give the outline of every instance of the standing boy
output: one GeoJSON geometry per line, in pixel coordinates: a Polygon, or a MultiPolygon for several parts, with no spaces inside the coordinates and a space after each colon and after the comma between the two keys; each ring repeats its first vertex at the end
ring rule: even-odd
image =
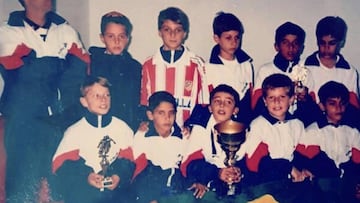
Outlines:
{"type": "Polygon", "coordinates": [[[133,172],[134,167],[132,151],[133,137],[133,132],[125,122],[113,116],[109,112],[111,102],[110,85],[106,79],[99,77],[97,78],[89,76],[84,82],[81,88],[81,95],[80,102],[87,110],[82,118],[67,129],[53,157],[52,170],[55,175],[55,184],[53,185],[62,196],[65,202],[94,202],[98,203],[103,202],[129,202],[125,199],[129,195],[124,192],[129,185],[133,172]],[[104,185],[104,177],[109,177],[111,180],[108,185],[104,185]],[[100,164],[106,162],[106,169],[100,164]]]}
{"type": "Polygon", "coordinates": [[[151,201],[155,202],[165,198],[164,202],[179,202],[171,199],[176,198],[175,194],[179,194],[184,188],[184,179],[180,172],[179,167],[183,157],[187,139],[184,139],[180,128],[175,122],[177,109],[176,99],[171,94],[165,91],[159,91],[152,94],[149,99],[149,104],[146,113],[149,120],[148,129],[145,131],[138,130],[135,135],[134,146],[134,152],[137,162],[137,170],[135,173],[135,178],[133,183],[133,187],[136,192],[137,198],[137,202],[142,202],[147,203],[151,201]]]}
{"type": "Polygon", "coordinates": [[[309,112],[312,113],[318,111],[318,108],[309,95],[307,89],[312,86],[312,80],[309,71],[304,67],[299,64],[300,58],[304,48],[305,32],[300,26],[291,22],[285,22],[276,29],[275,34],[275,40],[274,47],[277,52],[272,62],[267,63],[260,66],[255,79],[255,85],[252,97],[252,107],[257,115],[262,114],[265,108],[262,98],[262,90],[261,86],[265,78],[272,74],[278,73],[286,75],[290,77],[296,85],[303,85],[304,87],[295,89],[300,90],[295,92],[296,100],[295,98],[296,104],[292,104],[289,109],[291,113],[294,113],[296,117],[303,121],[306,126],[314,121],[309,116],[309,112]],[[298,84],[298,80],[302,83],[298,84]]]}
{"type": "Polygon", "coordinates": [[[309,68],[314,79],[314,87],[308,90],[314,95],[316,95],[316,101],[319,102],[319,98],[317,97],[319,88],[327,82],[332,80],[344,84],[348,89],[350,93],[349,103],[358,108],[359,108],[358,93],[358,74],[356,70],[340,53],[341,49],[344,47],[346,38],[347,26],[345,22],[341,17],[336,16],[328,16],[321,19],[316,26],[316,34],[318,50],[306,58],[305,66],[309,68]]]}
{"type": "Polygon", "coordinates": [[[300,139],[299,145],[297,148],[301,155],[310,159],[305,166],[304,164],[304,169],[310,171],[311,176],[315,177],[324,193],[324,200],[334,202],[351,202],[355,201],[355,191],[356,185],[360,180],[360,134],[357,128],[355,117],[348,114],[349,92],[345,85],[333,81],[329,81],[322,86],[319,90],[320,106],[324,113],[318,120],[308,127],[306,131],[306,135],[300,139]]]}
{"type": "Polygon", "coordinates": [[[52,149],[57,143],[54,133],[54,127],[46,124],[54,116],[60,116],[65,119],[56,122],[56,126],[64,126],[67,120],[72,120],[73,110],[78,104],[78,88],[86,75],[86,70],[89,59],[83,47],[78,34],[74,28],[70,26],[66,20],[52,11],[52,0],[18,0],[25,10],[11,12],[7,24],[0,27],[0,66],[4,74],[5,88],[3,93],[1,110],[6,121],[5,128],[5,146],[7,154],[6,190],[9,202],[18,202],[37,201],[35,195],[41,177],[46,177],[50,172],[50,168],[52,149]]]}
{"type": "Polygon", "coordinates": [[[207,81],[210,86],[210,91],[217,86],[221,84],[226,84],[234,88],[238,93],[240,97],[240,106],[242,119],[243,121],[248,122],[251,120],[251,104],[250,100],[254,83],[254,72],[251,58],[241,49],[242,35],[243,37],[244,29],[242,23],[236,16],[230,13],[219,12],[213,21],[213,38],[216,43],[212,50],[209,63],[206,63],[206,73],[207,81]]]}
{"type": "Polygon", "coordinates": [[[100,39],[105,44],[105,48],[97,47],[90,47],[89,51],[91,55],[91,75],[104,77],[108,79],[111,84],[112,93],[112,106],[111,111],[113,115],[125,121],[133,130],[137,129],[139,123],[137,117],[139,114],[138,109],[140,98],[141,64],[130,56],[127,50],[131,36],[132,26],[128,18],[120,13],[113,11],[102,16],[101,21],[101,30],[100,39]]]}
{"type": "Polygon", "coordinates": [[[172,94],[176,100],[178,109],[176,119],[178,125],[182,127],[184,122],[189,116],[196,103],[205,103],[203,99],[207,99],[208,93],[207,86],[204,79],[204,64],[202,59],[187,49],[183,44],[189,32],[189,21],[187,16],[181,9],[174,7],[170,7],[160,11],[158,18],[158,31],[163,43],[163,44],[154,55],[145,61],[142,71],[141,94],[141,104],[147,106],[149,96],[156,91],[164,90],[172,94]]]}

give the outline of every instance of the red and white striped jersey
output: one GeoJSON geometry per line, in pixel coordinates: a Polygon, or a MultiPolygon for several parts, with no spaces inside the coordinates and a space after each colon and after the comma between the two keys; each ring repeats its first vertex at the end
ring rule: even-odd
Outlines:
{"type": "Polygon", "coordinates": [[[164,60],[159,49],[156,54],[146,60],[143,65],[141,87],[141,99],[140,103],[143,105],[148,105],[148,99],[155,91],[166,91],[172,94],[175,98],[178,104],[177,109],[176,121],[179,126],[182,126],[185,120],[189,117],[192,110],[197,103],[203,104],[208,103],[207,99],[209,96],[205,76],[204,61],[186,48],[180,58],[174,62],[169,63],[164,60]]]}

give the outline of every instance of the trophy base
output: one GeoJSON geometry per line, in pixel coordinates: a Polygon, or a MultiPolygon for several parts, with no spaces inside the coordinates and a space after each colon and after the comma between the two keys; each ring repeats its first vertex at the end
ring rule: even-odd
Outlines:
{"type": "Polygon", "coordinates": [[[241,186],[238,184],[234,184],[230,185],[224,182],[222,182],[222,184],[217,187],[216,188],[215,190],[218,197],[220,198],[229,197],[233,197],[241,193],[241,186]]]}
{"type": "Polygon", "coordinates": [[[102,182],[104,188],[109,187],[111,184],[112,186],[112,182],[113,183],[111,178],[109,177],[108,177],[104,178],[104,180],[102,182]]]}
{"type": "Polygon", "coordinates": [[[113,183],[111,178],[109,177],[105,177],[102,181],[102,189],[101,187],[100,191],[104,191],[104,188],[106,188],[110,187],[113,183]]]}

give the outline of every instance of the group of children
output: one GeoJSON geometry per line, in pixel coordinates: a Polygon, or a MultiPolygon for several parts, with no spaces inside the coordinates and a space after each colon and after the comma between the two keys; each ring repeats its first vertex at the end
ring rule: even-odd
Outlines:
{"type": "MultiPolygon", "coordinates": [[[[118,102],[125,98],[115,96],[126,90],[118,77],[120,68],[96,63],[109,63],[108,60],[98,60],[95,53],[114,58],[111,63],[123,57],[129,56],[125,49],[130,29],[119,19],[128,19],[121,14],[113,12],[103,16],[101,38],[108,48],[112,42],[118,42],[119,53],[107,48],[95,52],[96,48],[91,48],[95,63],[91,64],[91,83],[84,84],[82,91],[81,104],[88,109],[85,117],[67,129],[53,159],[53,170],[66,192],[61,193],[66,202],[79,201],[83,198],[100,201],[114,201],[161,202],[224,201],[246,202],[266,194],[272,195],[275,200],[282,202],[326,202],[355,201],[358,196],[360,160],[360,143],[359,124],[348,109],[356,110],[356,101],[352,95],[358,91],[350,88],[354,80],[347,79],[348,87],[338,81],[334,76],[326,81],[313,81],[321,74],[308,68],[310,59],[301,64],[300,57],[305,42],[305,32],[300,26],[287,21],[276,30],[274,47],[278,52],[273,61],[261,67],[256,76],[250,58],[240,47],[243,30],[242,24],[233,14],[219,13],[214,20],[214,39],[217,44],[213,48],[209,63],[205,63],[182,44],[189,30],[189,23],[185,14],[178,8],[170,7],[160,12],[158,30],[164,43],[155,55],[146,60],[142,68],[141,87],[137,84],[138,73],[129,84],[141,89],[141,108],[147,121],[133,127],[135,133],[132,139],[130,128],[113,115],[125,120],[133,116],[128,113],[120,116],[125,110],[111,111],[110,104],[125,107],[130,104],[118,102]],[[245,123],[246,140],[237,153],[235,165],[229,166],[225,164],[226,154],[218,140],[218,132],[214,129],[215,125],[230,120],[245,123]],[[110,148],[115,150],[108,157],[111,170],[107,172],[113,181],[109,186],[101,185],[105,175],[101,173],[100,159],[95,148],[105,135],[110,137],[114,142],[110,148]],[[76,128],[83,130],[84,138],[79,135],[69,142],[76,128]],[[235,195],[227,195],[229,183],[236,185],[235,195]],[[69,182],[85,194],[68,189],[69,182]],[[108,78],[114,86],[103,84],[104,77],[108,78]],[[66,166],[76,167],[77,172],[67,173],[72,170],[66,166]],[[110,30],[118,25],[120,33],[110,30]],[[106,187],[105,192],[100,192],[102,187],[106,187]],[[88,179],[88,184],[81,182],[88,179]]],[[[335,38],[333,43],[342,43],[343,37],[323,30],[319,21],[318,30],[319,54],[314,56],[323,64],[322,59],[343,61],[338,52],[329,53],[332,45],[322,41],[328,38],[335,38]]],[[[139,64],[129,62],[123,67],[132,68],[135,74],[139,64]]],[[[341,71],[350,75],[356,73],[354,69],[342,67],[341,71]]],[[[340,21],[339,17],[327,17],[328,21],[340,21]]],[[[136,111],[125,108],[127,112],[136,111]]],[[[145,120],[139,117],[135,121],[145,120]]]]}
{"type": "Polygon", "coordinates": [[[209,62],[205,62],[183,45],[189,31],[189,19],[180,8],[170,7],[160,11],[158,18],[158,31],[163,43],[154,55],[148,58],[142,66],[127,51],[131,36],[132,26],[127,16],[117,12],[109,12],[102,17],[100,38],[106,47],[91,47],[88,74],[81,86],[80,103],[83,108],[61,127],[65,132],[52,157],[52,175],[48,177],[53,197],[69,202],[244,202],[269,194],[273,196],[273,201],[286,202],[355,202],[360,200],[360,125],[355,116],[359,115],[357,72],[339,53],[345,42],[346,24],[340,17],[326,17],[319,21],[316,31],[319,50],[302,62],[300,58],[305,43],[305,31],[295,23],[287,22],[276,28],[274,47],[277,53],[273,61],[261,66],[255,73],[251,58],[240,48],[244,29],[240,20],[234,14],[221,12],[214,18],[213,27],[215,45],[212,50],[209,62]],[[247,138],[235,155],[236,164],[229,166],[223,162],[227,156],[218,139],[219,133],[213,126],[231,120],[243,123],[247,138]],[[228,195],[229,184],[235,186],[235,195],[228,195]]]}

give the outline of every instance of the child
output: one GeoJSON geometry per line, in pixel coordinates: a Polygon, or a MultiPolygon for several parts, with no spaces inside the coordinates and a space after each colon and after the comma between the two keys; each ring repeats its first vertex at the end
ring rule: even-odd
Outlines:
{"type": "Polygon", "coordinates": [[[250,125],[250,130],[247,136],[246,145],[246,163],[249,170],[255,173],[252,180],[254,182],[262,185],[266,184],[271,185],[265,191],[271,194],[281,202],[289,202],[290,198],[303,198],[307,197],[307,192],[311,191],[307,184],[304,189],[301,185],[291,184],[290,177],[294,183],[304,181],[304,175],[292,164],[295,148],[304,132],[304,128],[303,123],[299,120],[294,118],[289,114],[288,110],[294,99],[294,85],[290,78],[283,74],[273,74],[264,79],[262,86],[262,93],[264,102],[267,110],[252,121],[250,125]]]}
{"type": "MultiPolygon", "coordinates": [[[[344,48],[346,38],[347,26],[345,22],[341,17],[328,16],[321,19],[316,26],[316,34],[318,50],[306,58],[305,62],[305,66],[309,68],[314,79],[314,87],[308,90],[313,94],[317,96],[320,87],[327,82],[332,80],[344,84],[348,89],[350,93],[350,103],[359,109],[358,92],[358,85],[357,87],[358,78],[356,69],[340,54],[341,48],[344,48]]],[[[316,99],[317,103],[319,102],[318,96],[316,99]]]]}
{"type": "Polygon", "coordinates": [[[310,172],[308,174],[319,179],[319,184],[325,193],[325,197],[329,200],[341,202],[350,202],[349,200],[355,196],[356,181],[360,181],[360,134],[354,123],[355,117],[348,117],[347,110],[349,99],[349,91],[343,84],[333,81],[329,81],[322,86],[319,90],[320,106],[324,113],[318,120],[307,128],[306,136],[301,139],[297,149],[302,155],[310,159],[304,168],[310,172]],[[323,184],[325,181],[334,183],[327,187],[323,184]],[[344,197],[340,198],[341,192],[347,192],[344,197]]]}
{"type": "Polygon", "coordinates": [[[110,85],[106,79],[99,77],[95,78],[90,76],[84,82],[81,88],[81,93],[80,102],[87,110],[83,118],[68,128],[65,133],[53,157],[52,170],[55,176],[58,192],[62,195],[65,202],[116,202],[127,202],[126,197],[124,192],[129,184],[134,167],[133,162],[129,161],[133,159],[131,147],[133,140],[133,132],[125,122],[113,116],[109,112],[111,102],[111,98],[109,89],[110,85]],[[104,152],[100,146],[107,143],[104,155],[108,163],[107,172],[102,168],[100,162],[104,161],[100,155],[104,152]],[[104,176],[110,177],[111,183],[106,186],[102,185],[104,176]]]}
{"type": "Polygon", "coordinates": [[[135,173],[135,178],[133,184],[139,202],[159,201],[163,198],[174,198],[174,194],[179,193],[183,188],[183,178],[181,175],[179,168],[184,152],[186,140],[183,140],[181,130],[175,121],[176,118],[177,106],[175,98],[169,93],[165,91],[159,91],[152,94],[149,99],[149,104],[146,113],[149,120],[148,130],[144,131],[138,130],[135,135],[134,146],[134,153],[139,165],[135,173]]]}
{"type": "Polygon", "coordinates": [[[49,175],[49,162],[51,162],[52,146],[57,144],[56,136],[49,136],[54,134],[55,128],[60,128],[69,120],[73,119],[73,109],[78,103],[78,88],[86,75],[86,68],[89,61],[89,57],[80,40],[78,32],[62,17],[52,11],[55,1],[38,1],[18,0],[25,10],[11,12],[6,23],[0,25],[0,69],[5,84],[0,106],[1,112],[6,119],[5,126],[5,146],[7,158],[6,169],[6,195],[9,202],[26,202],[37,201],[38,197],[31,195],[36,193],[35,189],[42,178],[49,175]],[[56,126],[47,125],[55,118],[62,118],[54,122],[56,126]]]}
{"type": "Polygon", "coordinates": [[[141,64],[130,55],[127,50],[129,42],[131,38],[132,25],[127,17],[120,13],[113,11],[102,16],[101,21],[101,30],[100,39],[105,44],[105,48],[97,47],[90,47],[89,51],[91,55],[91,75],[104,77],[108,79],[111,84],[112,93],[112,106],[111,111],[113,115],[125,121],[133,130],[137,129],[140,118],[138,118],[139,113],[138,108],[140,98],[141,70],[141,64]]]}
{"type": "Polygon", "coordinates": [[[150,95],[156,91],[164,90],[172,94],[176,99],[178,110],[176,120],[177,124],[182,127],[184,122],[189,116],[196,103],[205,103],[204,98],[206,99],[208,95],[207,85],[205,84],[204,75],[204,64],[202,59],[189,51],[183,44],[189,32],[189,22],[188,18],[184,12],[178,8],[174,7],[170,7],[160,11],[158,18],[158,31],[163,43],[163,44],[154,55],[145,61],[142,71],[141,96],[141,104],[146,106],[150,95]]]}
{"type": "Polygon", "coordinates": [[[254,93],[252,96],[252,107],[257,115],[261,114],[265,109],[265,108],[262,98],[261,100],[262,92],[261,86],[265,78],[272,74],[279,73],[289,76],[296,84],[301,77],[301,82],[304,87],[302,89],[298,88],[296,89],[302,91],[296,91],[296,104],[292,105],[288,110],[296,117],[301,120],[307,125],[313,122],[312,117],[309,116],[309,112],[313,113],[319,111],[317,106],[309,95],[306,90],[310,87],[312,87],[312,81],[310,73],[308,73],[307,69],[303,67],[299,64],[300,58],[304,48],[305,32],[300,26],[291,22],[285,22],[276,29],[275,34],[275,40],[274,47],[277,52],[272,62],[267,63],[260,66],[255,79],[254,93]],[[294,75],[298,69],[305,71],[301,72],[303,76],[294,75]]]}
{"type": "MultiPolygon", "coordinates": [[[[192,184],[190,188],[196,198],[202,198],[206,199],[211,198],[212,194],[207,195],[204,197],[205,193],[210,190],[216,190],[217,196],[226,196],[228,187],[226,183],[231,183],[236,184],[238,188],[241,181],[241,174],[245,174],[245,164],[241,160],[244,154],[240,152],[242,147],[238,153],[237,162],[236,166],[230,167],[225,167],[224,160],[226,156],[220,145],[217,141],[216,135],[214,131],[214,126],[219,123],[229,121],[233,115],[237,114],[239,110],[238,106],[240,101],[238,92],[230,86],[224,84],[223,83],[210,92],[210,98],[209,113],[202,116],[203,125],[194,125],[190,137],[187,155],[181,167],[182,172],[192,184]]],[[[239,190],[235,192],[238,194],[239,190]]]]}
{"type": "Polygon", "coordinates": [[[219,84],[227,84],[235,89],[239,93],[240,99],[240,106],[242,119],[243,122],[249,123],[251,118],[250,111],[251,113],[251,104],[250,100],[251,96],[251,89],[254,83],[254,72],[251,58],[241,49],[241,43],[244,30],[242,23],[236,16],[230,13],[219,12],[213,21],[213,38],[216,43],[211,52],[210,61],[206,65],[206,73],[207,81],[210,86],[210,91],[219,84]]]}

